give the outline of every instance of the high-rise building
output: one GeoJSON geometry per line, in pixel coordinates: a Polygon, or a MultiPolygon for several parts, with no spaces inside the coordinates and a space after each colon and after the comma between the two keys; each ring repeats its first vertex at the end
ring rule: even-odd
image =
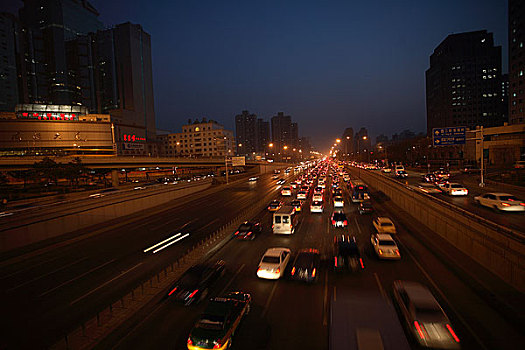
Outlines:
{"type": "Polygon", "coordinates": [[[8,13],[0,13],[0,58],[3,62],[0,66],[0,111],[5,111],[12,112],[18,102],[19,96],[17,77],[17,62],[19,46],[18,40],[19,32],[19,24],[15,16],[8,13]]]}
{"type": "Polygon", "coordinates": [[[501,46],[494,46],[493,34],[484,30],[450,35],[437,46],[430,58],[430,67],[426,72],[427,135],[431,135],[432,128],[439,127],[465,126],[472,129],[479,125],[488,126],[504,125],[506,113],[501,102],[501,46]]]}
{"type": "Polygon", "coordinates": [[[269,122],[259,118],[257,119],[256,130],[257,135],[256,140],[256,148],[255,152],[260,154],[264,154],[269,151],[269,144],[271,139],[270,136],[270,131],[269,122]]]}
{"type": "Polygon", "coordinates": [[[290,126],[290,140],[289,142],[291,147],[295,148],[299,148],[299,138],[298,125],[296,122],[292,122],[290,126]]]}
{"type": "Polygon", "coordinates": [[[291,122],[291,116],[285,116],[283,112],[278,112],[278,114],[272,117],[271,120],[272,137],[273,149],[275,153],[279,153],[283,151],[284,146],[290,146],[292,129],[291,122]]]}
{"type": "Polygon", "coordinates": [[[347,157],[353,154],[354,152],[354,133],[353,128],[349,127],[351,128],[346,128],[342,136],[342,147],[341,145],[343,155],[347,157]]]}
{"type": "Polygon", "coordinates": [[[509,25],[508,30],[509,62],[509,88],[508,109],[509,122],[512,124],[525,123],[525,105],[524,101],[525,97],[524,91],[525,87],[525,5],[522,0],[509,0],[508,9],[508,21],[509,25]]]}
{"type": "MultiPolygon", "coordinates": [[[[365,153],[370,152],[371,148],[371,141],[369,136],[368,135],[368,131],[366,128],[362,127],[355,135],[355,149],[356,153],[362,154],[365,153]]],[[[360,159],[363,159],[363,156],[360,156],[360,159]]]]}
{"type": "Polygon", "coordinates": [[[251,114],[245,110],[240,114],[235,116],[235,130],[237,146],[237,151],[239,155],[250,155],[254,152],[256,152],[257,138],[257,117],[255,114],[251,114]]]}

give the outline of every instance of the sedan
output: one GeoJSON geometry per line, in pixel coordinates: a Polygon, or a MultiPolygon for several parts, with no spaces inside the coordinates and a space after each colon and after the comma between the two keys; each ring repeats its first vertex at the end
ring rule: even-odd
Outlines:
{"type": "Polygon", "coordinates": [[[220,260],[213,264],[206,263],[195,265],[189,268],[174,285],[170,289],[168,296],[187,305],[204,300],[208,294],[210,289],[213,285],[225,272],[225,261],[220,260]]]}
{"type": "Polygon", "coordinates": [[[373,220],[373,225],[377,232],[382,233],[396,234],[396,229],[394,224],[390,218],[386,217],[378,217],[373,220]]]}
{"type": "Polygon", "coordinates": [[[305,191],[299,191],[297,194],[297,199],[304,200],[307,198],[307,192],[305,191]]]}
{"type": "Polygon", "coordinates": [[[322,194],[314,194],[312,200],[315,201],[321,201],[321,202],[323,201],[323,197],[322,194]]]}
{"type": "Polygon", "coordinates": [[[395,177],[400,178],[404,178],[408,177],[408,173],[405,173],[407,172],[403,170],[399,170],[395,172],[395,177]]]}
{"type": "Polygon", "coordinates": [[[318,249],[303,249],[299,251],[299,252],[294,261],[292,266],[291,275],[292,279],[297,280],[308,282],[316,282],[318,278],[318,274],[320,265],[320,255],[318,249]]]}
{"type": "Polygon", "coordinates": [[[333,200],[334,202],[334,207],[338,207],[340,208],[344,207],[344,202],[343,197],[339,196],[335,196],[333,200]]]}
{"type": "Polygon", "coordinates": [[[269,211],[276,211],[280,209],[283,203],[282,202],[277,200],[273,200],[273,201],[269,203],[268,210],[269,211]]]}
{"type": "Polygon", "coordinates": [[[402,281],[394,281],[394,300],[398,304],[401,315],[401,319],[405,322],[406,327],[421,346],[430,348],[451,349],[460,349],[460,341],[452,327],[449,319],[437,301],[428,288],[416,282],[402,281]]]}
{"type": "Polygon", "coordinates": [[[289,204],[294,207],[296,212],[298,212],[302,210],[302,205],[304,203],[300,200],[294,200],[289,204]]]}
{"type": "Polygon", "coordinates": [[[337,228],[340,227],[342,228],[347,227],[348,223],[348,221],[346,215],[342,212],[334,212],[332,215],[331,220],[332,226],[337,228]]]}
{"type": "Polygon", "coordinates": [[[323,211],[323,202],[321,201],[313,201],[311,204],[310,208],[310,212],[315,213],[322,213],[323,211]]]}
{"type": "Polygon", "coordinates": [[[454,196],[464,196],[468,195],[468,190],[462,185],[458,183],[448,183],[443,186],[443,190],[446,194],[454,196]]]}
{"type": "Polygon", "coordinates": [[[390,234],[380,233],[373,233],[371,236],[371,243],[378,258],[383,259],[401,259],[399,249],[396,243],[390,234]]]}
{"type": "Polygon", "coordinates": [[[514,196],[510,194],[504,193],[486,193],[479,196],[474,197],[475,203],[491,208],[498,211],[506,211],[521,212],[525,211],[525,203],[514,196]]]}
{"type": "Polygon", "coordinates": [[[368,214],[373,213],[374,210],[373,207],[372,203],[368,200],[360,203],[358,207],[358,210],[360,214],[368,214]]]}
{"type": "Polygon", "coordinates": [[[283,276],[285,270],[290,258],[291,250],[287,248],[282,248],[271,248],[266,251],[261,260],[257,272],[257,277],[265,279],[278,279],[283,276]]]}
{"type": "Polygon", "coordinates": [[[257,222],[248,222],[248,221],[241,224],[238,229],[234,234],[234,237],[238,239],[247,240],[254,240],[257,234],[261,233],[262,229],[261,223],[257,222]]]}
{"type": "Polygon", "coordinates": [[[284,196],[290,196],[292,195],[292,191],[291,187],[285,186],[287,187],[283,187],[281,191],[281,195],[284,196]]]}

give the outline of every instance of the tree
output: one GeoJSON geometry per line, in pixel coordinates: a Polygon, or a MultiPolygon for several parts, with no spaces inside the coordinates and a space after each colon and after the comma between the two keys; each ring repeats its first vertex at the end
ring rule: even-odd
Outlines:
{"type": "Polygon", "coordinates": [[[35,162],[33,165],[33,168],[38,176],[46,178],[46,183],[54,182],[56,186],[58,181],[59,169],[57,163],[53,160],[48,157],[46,157],[39,162],[35,162]]]}

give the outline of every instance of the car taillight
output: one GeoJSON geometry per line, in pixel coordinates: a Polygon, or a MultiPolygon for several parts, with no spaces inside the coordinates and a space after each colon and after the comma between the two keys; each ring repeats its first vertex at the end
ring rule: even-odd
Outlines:
{"type": "Polygon", "coordinates": [[[426,337],[425,332],[426,334],[426,332],[425,328],[416,321],[415,320],[414,325],[416,329],[418,334],[423,341],[426,337]]]}
{"type": "Polygon", "coordinates": [[[273,230],[274,226],[272,223],[272,228],[273,230]]]}
{"type": "Polygon", "coordinates": [[[332,220],[332,225],[335,225],[336,224],[335,220],[332,220]]]}
{"type": "Polygon", "coordinates": [[[359,258],[360,264],[362,269],[364,269],[364,264],[362,258],[359,258]]]}
{"type": "Polygon", "coordinates": [[[233,234],[238,235],[239,233],[239,231],[237,231],[233,234]]]}
{"type": "Polygon", "coordinates": [[[510,207],[511,205],[511,204],[503,202],[501,202],[501,205],[505,207],[510,207]]]}
{"type": "Polygon", "coordinates": [[[193,343],[190,337],[189,337],[187,341],[187,345],[193,345],[193,343]]]}
{"type": "Polygon", "coordinates": [[[220,349],[222,345],[220,341],[214,341],[214,345],[213,349],[220,349]]]}
{"type": "Polygon", "coordinates": [[[178,288],[179,287],[175,287],[174,289],[170,291],[168,295],[171,296],[178,288]]]}
{"type": "Polygon", "coordinates": [[[277,268],[276,273],[280,273],[280,268],[277,268]]]}
{"type": "Polygon", "coordinates": [[[446,324],[446,327],[454,339],[455,341],[459,343],[460,341],[456,334],[455,333],[452,328],[449,324],[446,324]]]}
{"type": "Polygon", "coordinates": [[[198,291],[198,289],[194,290],[188,297],[189,298],[193,298],[198,291]]]}
{"type": "Polygon", "coordinates": [[[521,206],[525,206],[525,203],[520,203],[521,206]]]}
{"type": "Polygon", "coordinates": [[[397,249],[393,252],[395,252],[395,254],[399,256],[400,254],[399,250],[397,249]]]}
{"type": "Polygon", "coordinates": [[[250,231],[246,234],[249,236],[253,233],[250,231]]]}
{"type": "Polygon", "coordinates": [[[383,253],[382,249],[379,249],[378,252],[381,256],[383,253]]]}
{"type": "Polygon", "coordinates": [[[291,273],[291,275],[294,275],[295,273],[295,267],[293,267],[291,273]]]}
{"type": "Polygon", "coordinates": [[[347,226],[345,225],[347,225],[347,220],[344,220],[343,225],[347,226]]]}
{"type": "Polygon", "coordinates": [[[338,258],[336,257],[334,257],[334,266],[337,267],[338,267],[338,258]]]}
{"type": "Polygon", "coordinates": [[[316,273],[316,269],[314,268],[312,272],[312,277],[315,277],[316,273]]]}

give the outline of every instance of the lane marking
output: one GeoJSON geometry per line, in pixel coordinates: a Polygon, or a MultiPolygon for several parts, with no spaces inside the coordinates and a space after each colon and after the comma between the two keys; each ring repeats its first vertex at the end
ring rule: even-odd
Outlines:
{"type": "Polygon", "coordinates": [[[232,283],[241,271],[242,271],[245,266],[245,264],[242,264],[238,270],[236,272],[232,278],[225,287],[221,290],[220,295],[223,295],[227,289],[232,283]]]}
{"type": "Polygon", "coordinates": [[[380,281],[378,274],[374,272],[374,276],[381,294],[383,298],[384,299],[388,302],[389,300],[383,287],[380,281]]]}
{"type": "Polygon", "coordinates": [[[6,292],[10,292],[35,281],[48,276],[52,274],[60,271],[77,264],[85,260],[87,260],[87,258],[83,258],[81,259],[76,261],[70,264],[64,266],[58,269],[52,271],[40,276],[38,276],[21,284],[6,290],[6,292]]]}
{"type": "Polygon", "coordinates": [[[127,270],[122,272],[118,275],[110,280],[106,282],[94,289],[83,295],[71,302],[70,301],[70,306],[74,305],[74,304],[88,296],[107,285],[108,284],[119,278],[143,264],[143,262],[141,262],[127,270]]]}
{"type": "Polygon", "coordinates": [[[266,303],[265,304],[263,312],[261,316],[263,318],[265,317],[269,309],[269,307],[273,297],[278,284],[278,282],[275,282],[275,284],[273,286],[269,296],[266,303]]]}
{"type": "Polygon", "coordinates": [[[329,272],[325,271],[324,291],[323,311],[323,325],[326,326],[327,326],[328,322],[327,317],[328,293],[328,273],[329,272]]]}
{"type": "Polygon", "coordinates": [[[157,252],[162,250],[175,243],[176,243],[181,240],[189,236],[191,234],[187,233],[186,234],[176,239],[161,247],[153,251],[153,254],[157,253],[157,252]]]}
{"type": "Polygon", "coordinates": [[[81,278],[93,272],[106,266],[115,261],[117,259],[113,259],[109,261],[90,270],[84,273],[57,286],[39,295],[39,297],[41,297],[46,295],[52,292],[61,287],[81,278]]]}
{"type": "Polygon", "coordinates": [[[173,235],[167,239],[163,240],[163,241],[152,246],[142,251],[145,253],[167,242],[173,239],[174,239],[182,234],[181,232],[177,233],[178,234],[173,235]]]}
{"type": "Polygon", "coordinates": [[[362,232],[359,225],[357,219],[357,217],[358,216],[354,217],[357,228],[360,234],[361,236],[362,234],[362,232]]]}
{"type": "Polygon", "coordinates": [[[334,286],[333,297],[334,301],[337,301],[337,299],[336,286],[334,286]]]}
{"type": "Polygon", "coordinates": [[[15,271],[7,275],[0,277],[0,279],[5,279],[20,273],[23,272],[30,270],[34,268],[40,267],[42,264],[51,262],[59,259],[61,257],[55,257],[47,260],[43,260],[38,262],[38,265],[31,264],[31,265],[25,268],[18,270],[15,271]]]}
{"type": "Polygon", "coordinates": [[[405,252],[409,255],[419,269],[440,295],[440,296],[447,304],[448,308],[453,312],[463,325],[470,333],[470,334],[476,341],[481,348],[488,350],[487,348],[461,315],[448,299],[447,299],[445,295],[430,276],[424,269],[421,264],[417,261],[415,257],[405,245],[398,239],[397,241],[401,246],[405,252]]]}

